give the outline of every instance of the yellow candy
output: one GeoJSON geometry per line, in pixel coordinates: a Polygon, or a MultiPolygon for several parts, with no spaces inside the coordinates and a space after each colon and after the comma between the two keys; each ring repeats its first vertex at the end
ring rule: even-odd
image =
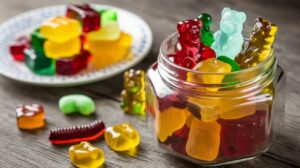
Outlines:
{"type": "Polygon", "coordinates": [[[197,159],[208,161],[210,161],[214,160],[218,156],[220,143],[220,138],[221,126],[215,121],[206,123],[196,118],[194,118],[192,122],[188,138],[186,145],[186,151],[188,155],[197,159]]]}
{"type": "Polygon", "coordinates": [[[99,31],[93,31],[88,33],[87,36],[88,40],[93,41],[110,41],[119,39],[120,35],[120,30],[117,22],[110,22],[110,23],[102,27],[101,28],[99,31]]]}
{"type": "Polygon", "coordinates": [[[107,145],[111,147],[113,150],[118,151],[126,151],[134,148],[139,144],[140,138],[139,134],[134,128],[127,124],[122,124],[118,125],[114,125],[116,126],[106,128],[104,135],[107,145]]]}
{"type": "Polygon", "coordinates": [[[80,36],[81,32],[81,27],[80,22],[74,19],[67,18],[65,17],[59,16],[50,19],[43,23],[40,28],[40,34],[47,39],[54,42],[61,43],[73,38],[80,36]]]}
{"type": "Polygon", "coordinates": [[[164,110],[160,112],[158,110],[155,115],[155,127],[157,135],[160,141],[162,142],[166,141],[167,137],[172,135],[172,133],[181,128],[184,126],[186,119],[189,113],[188,113],[187,109],[181,109],[173,107],[171,107],[164,110]]]}
{"type": "Polygon", "coordinates": [[[57,43],[49,40],[45,41],[44,45],[44,49],[45,53],[48,58],[52,58],[56,59],[61,58],[65,58],[72,57],[80,52],[81,46],[81,42],[79,37],[77,37],[61,43],[57,43]]]}
{"type": "Polygon", "coordinates": [[[69,149],[69,156],[72,163],[76,166],[80,168],[96,168],[102,165],[103,164],[105,159],[103,151],[99,148],[93,146],[88,142],[84,141],[79,144],[71,146],[69,149]]]}

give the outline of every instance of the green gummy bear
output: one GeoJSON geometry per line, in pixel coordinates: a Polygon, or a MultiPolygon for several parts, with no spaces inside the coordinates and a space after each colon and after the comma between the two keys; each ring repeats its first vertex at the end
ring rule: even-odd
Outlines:
{"type": "Polygon", "coordinates": [[[105,10],[101,10],[99,11],[101,18],[101,26],[104,26],[111,22],[117,22],[118,18],[117,13],[115,10],[111,9],[103,9],[105,10]]]}
{"type": "Polygon", "coordinates": [[[95,112],[95,104],[93,100],[89,97],[84,95],[77,94],[73,94],[71,95],[63,96],[59,101],[59,107],[61,111],[65,114],[79,113],[82,115],[87,116],[95,112]]]}
{"type": "Polygon", "coordinates": [[[40,31],[41,30],[37,29],[33,31],[31,35],[31,43],[32,47],[35,51],[36,52],[40,52],[44,53],[44,45],[43,47],[45,40],[46,42],[46,38],[44,38],[40,33],[40,31]]]}
{"type": "Polygon", "coordinates": [[[206,46],[210,47],[214,41],[214,39],[212,31],[211,31],[210,27],[212,23],[212,19],[210,15],[206,13],[202,13],[204,14],[201,14],[198,18],[202,21],[203,25],[201,29],[201,42],[206,46]]]}
{"type": "Polygon", "coordinates": [[[27,49],[24,51],[25,57],[25,62],[28,68],[33,72],[40,75],[54,75],[56,70],[55,71],[55,66],[56,62],[54,59],[50,59],[45,56],[42,52],[36,52],[32,49],[27,49]]]}

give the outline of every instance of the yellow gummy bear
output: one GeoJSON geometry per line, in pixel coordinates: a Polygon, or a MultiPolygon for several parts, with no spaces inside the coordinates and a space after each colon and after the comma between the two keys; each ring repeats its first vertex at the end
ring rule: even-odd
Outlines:
{"type": "Polygon", "coordinates": [[[101,28],[102,29],[98,32],[90,32],[87,37],[87,43],[88,49],[93,56],[91,61],[95,68],[103,68],[110,65],[118,62],[125,58],[128,54],[131,46],[132,40],[132,36],[126,33],[122,32],[120,33],[118,28],[112,28],[112,30],[106,30],[112,27],[106,26],[101,28]]]}
{"type": "Polygon", "coordinates": [[[65,58],[72,57],[80,52],[81,46],[81,42],[79,37],[76,37],[61,43],[57,43],[49,40],[46,40],[44,44],[44,50],[47,57],[50,58],[56,59],[61,58],[65,58]]]}
{"type": "Polygon", "coordinates": [[[74,19],[67,18],[67,17],[58,16],[53,18],[52,18],[43,23],[40,28],[40,34],[47,39],[54,42],[61,43],[73,38],[80,36],[81,32],[81,27],[80,22],[74,19]]]}
{"type": "Polygon", "coordinates": [[[114,125],[116,126],[106,128],[104,135],[107,145],[111,147],[113,150],[118,151],[126,151],[134,148],[139,144],[140,138],[139,133],[133,127],[128,124],[122,124],[118,125],[114,125]]]}
{"type": "Polygon", "coordinates": [[[192,122],[188,138],[186,145],[186,151],[188,155],[197,159],[208,161],[211,161],[217,158],[219,151],[221,126],[215,121],[206,123],[196,118],[194,118],[192,122]]]}
{"type": "Polygon", "coordinates": [[[88,142],[84,141],[79,144],[71,146],[69,149],[69,156],[72,163],[76,166],[80,168],[96,168],[100,166],[104,163],[105,157],[103,151],[99,148],[93,146],[88,142]]]}
{"type": "Polygon", "coordinates": [[[159,112],[161,111],[157,111],[155,115],[155,127],[157,135],[160,141],[162,142],[166,141],[167,137],[172,135],[172,133],[181,128],[184,126],[186,118],[187,117],[189,113],[187,110],[188,109],[181,109],[173,107],[171,107],[159,112]]]}

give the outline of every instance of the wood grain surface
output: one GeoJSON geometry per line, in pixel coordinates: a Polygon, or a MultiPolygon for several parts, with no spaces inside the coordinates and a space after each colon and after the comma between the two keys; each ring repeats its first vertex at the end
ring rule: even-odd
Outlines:
{"type": "MultiPolygon", "coordinates": [[[[121,167],[130,168],[137,167],[144,168],[148,167],[169,168],[175,167],[188,168],[193,168],[198,166],[175,157],[158,148],[152,136],[152,130],[148,124],[147,119],[123,114],[119,107],[119,94],[122,89],[122,75],[118,75],[107,80],[83,86],[63,88],[51,88],[37,87],[25,85],[0,77],[0,167],[24,167],[33,168],[37,167],[50,168],[72,167],[68,157],[68,147],[58,147],[51,145],[48,141],[48,134],[50,129],[90,122],[96,118],[104,120],[107,126],[119,123],[128,122],[134,125],[141,134],[141,143],[135,156],[129,154],[117,153],[109,149],[103,140],[96,141],[93,144],[101,147],[105,151],[106,160],[103,167],[121,167]],[[15,112],[16,105],[26,103],[39,103],[44,105],[46,110],[47,128],[33,133],[21,131],[16,127],[15,112]],[[58,101],[61,96],[72,93],[82,93],[91,96],[96,102],[97,108],[96,115],[86,118],[78,116],[65,116],[58,110],[58,101]]],[[[225,167],[282,167],[287,168],[300,166],[300,71],[300,30],[300,11],[300,1],[282,0],[263,1],[259,0],[229,0],[225,1],[217,0],[147,0],[93,0],[88,2],[108,4],[127,9],[143,17],[150,25],[154,34],[154,40],[153,47],[149,55],[136,68],[146,69],[156,60],[160,44],[166,36],[175,31],[177,21],[198,16],[201,12],[207,12],[214,16],[219,16],[221,9],[226,6],[245,11],[248,18],[247,24],[252,25],[255,18],[262,15],[278,25],[279,33],[275,44],[276,54],[279,59],[279,63],[284,69],[287,75],[286,110],[284,128],[268,152],[252,160],[225,167]]],[[[80,3],[84,1],[72,0],[0,0],[0,23],[13,16],[32,9],[51,5],[71,3],[80,3]]]]}

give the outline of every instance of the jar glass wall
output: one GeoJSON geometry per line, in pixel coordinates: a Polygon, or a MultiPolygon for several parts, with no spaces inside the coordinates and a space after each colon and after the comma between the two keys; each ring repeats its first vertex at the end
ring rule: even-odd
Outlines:
{"type": "Polygon", "coordinates": [[[177,34],[175,33],[170,36],[162,43],[157,62],[150,67],[147,73],[146,86],[147,106],[147,110],[154,133],[158,143],[161,147],[182,158],[203,165],[215,165],[232,163],[252,158],[268,149],[277,133],[283,125],[284,101],[285,75],[283,71],[277,64],[274,52],[265,60],[259,65],[240,71],[228,73],[202,73],[184,68],[177,65],[172,62],[169,57],[174,54],[174,48],[177,42],[177,34]],[[212,78],[222,82],[212,83],[208,84],[202,81],[212,78]]]}

